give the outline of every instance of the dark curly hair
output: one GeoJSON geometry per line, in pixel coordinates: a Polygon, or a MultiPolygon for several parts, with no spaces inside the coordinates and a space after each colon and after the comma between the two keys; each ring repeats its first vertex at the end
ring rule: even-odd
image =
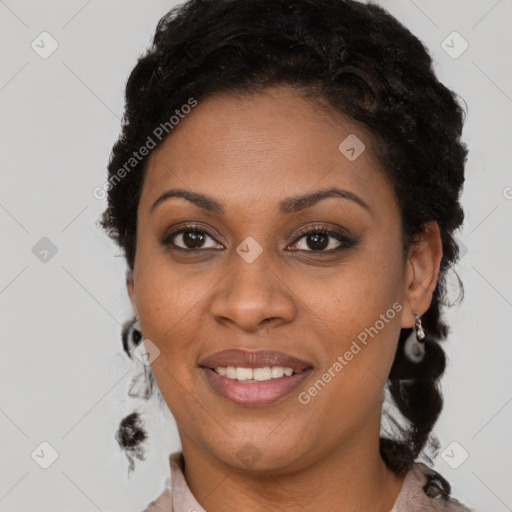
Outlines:
{"type": "MultiPolygon", "coordinates": [[[[445,354],[439,343],[447,337],[448,327],[442,317],[442,307],[449,305],[446,289],[446,273],[458,259],[458,247],[453,232],[462,225],[464,215],[459,200],[463,185],[467,148],[461,140],[465,112],[454,93],[438,81],[427,49],[411,32],[381,7],[350,0],[190,0],[174,8],[159,21],[152,45],[138,61],[127,82],[125,111],[121,135],[113,148],[109,163],[108,206],[101,219],[101,225],[123,250],[129,269],[133,269],[136,248],[137,210],[148,157],[138,158],[127,172],[126,165],[157,127],[169,122],[170,116],[193,99],[200,101],[217,92],[241,95],[260,92],[273,85],[286,85],[309,97],[323,101],[334,112],[341,112],[368,130],[372,149],[394,190],[401,212],[404,256],[417,239],[427,221],[435,221],[439,224],[443,252],[439,276],[430,309],[421,317],[426,334],[425,357],[421,363],[410,363],[403,355],[403,344],[412,329],[402,329],[395,359],[386,388],[406,423],[393,425],[391,437],[381,436],[380,452],[388,467],[399,474],[405,472],[432,439],[431,431],[442,409],[442,398],[438,381],[445,368],[445,354]]],[[[462,299],[462,284],[457,276],[462,299]]],[[[137,418],[132,416],[131,429],[137,418]]]]}

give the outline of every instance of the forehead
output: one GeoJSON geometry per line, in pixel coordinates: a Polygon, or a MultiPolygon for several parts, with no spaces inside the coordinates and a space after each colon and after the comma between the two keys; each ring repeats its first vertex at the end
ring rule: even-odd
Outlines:
{"type": "Polygon", "coordinates": [[[260,93],[240,96],[217,94],[202,101],[186,116],[150,157],[147,168],[142,200],[154,199],[166,189],[178,187],[198,191],[221,198],[224,203],[242,206],[265,202],[276,204],[285,197],[334,186],[349,190],[362,197],[369,203],[393,200],[392,193],[378,162],[372,154],[370,134],[345,116],[326,109],[326,105],[312,99],[306,99],[288,87],[275,87],[260,93]]]}

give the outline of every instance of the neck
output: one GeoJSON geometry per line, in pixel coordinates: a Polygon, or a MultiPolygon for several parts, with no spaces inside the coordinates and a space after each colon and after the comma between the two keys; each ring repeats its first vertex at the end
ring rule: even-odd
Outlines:
{"type": "Polygon", "coordinates": [[[378,434],[375,442],[370,445],[366,436],[360,435],[358,440],[354,439],[318,455],[316,459],[299,464],[300,469],[288,470],[283,468],[250,472],[242,471],[225,464],[209,452],[201,451],[186,438],[182,437],[183,450],[185,461],[185,478],[194,496],[207,512],[219,512],[227,510],[242,510],[246,512],[275,511],[336,510],[342,512],[353,512],[357,510],[370,510],[374,512],[390,512],[402,486],[405,475],[399,476],[389,470],[380,456],[378,445],[378,434]]]}

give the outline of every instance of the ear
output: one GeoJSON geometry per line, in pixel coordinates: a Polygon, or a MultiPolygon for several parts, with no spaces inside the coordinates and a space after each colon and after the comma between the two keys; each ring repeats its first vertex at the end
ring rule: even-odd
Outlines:
{"type": "Polygon", "coordinates": [[[410,328],[414,326],[414,317],[411,310],[416,310],[421,316],[427,311],[431,304],[433,292],[436,286],[439,275],[442,256],[442,242],[438,224],[433,220],[424,224],[422,231],[418,236],[417,243],[412,245],[409,253],[406,270],[404,309],[404,314],[402,318],[402,328],[410,328]]]}
{"type": "Polygon", "coordinates": [[[126,280],[126,284],[128,293],[134,312],[135,316],[138,316],[136,304],[136,295],[135,286],[133,278],[133,270],[129,269],[127,273],[126,280]]]}

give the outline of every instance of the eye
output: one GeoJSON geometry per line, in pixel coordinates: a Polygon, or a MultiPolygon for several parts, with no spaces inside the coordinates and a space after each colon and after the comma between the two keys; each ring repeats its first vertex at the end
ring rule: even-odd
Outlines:
{"type": "Polygon", "coordinates": [[[203,228],[194,225],[192,226],[186,226],[172,232],[166,236],[162,242],[165,245],[170,246],[174,249],[180,249],[189,252],[206,249],[216,249],[215,245],[216,243],[211,233],[203,228]],[[205,240],[210,239],[213,243],[213,245],[205,246],[205,240]]]}
{"type": "MultiPolygon", "coordinates": [[[[292,250],[300,250],[308,252],[315,252],[334,253],[353,246],[354,242],[349,236],[341,232],[330,230],[322,226],[319,226],[299,233],[299,236],[291,246],[292,250]]],[[[166,235],[162,242],[163,245],[169,246],[173,249],[181,250],[189,252],[197,252],[201,250],[214,249],[218,250],[224,247],[216,242],[213,235],[207,230],[196,225],[187,225],[177,229],[166,235]]]]}
{"type": "Polygon", "coordinates": [[[337,231],[330,230],[324,227],[314,227],[314,228],[299,234],[299,236],[291,247],[295,249],[302,250],[309,252],[319,252],[334,253],[351,247],[354,245],[354,241],[345,234],[337,231]],[[332,242],[332,238],[337,241],[338,245],[336,247],[336,242],[332,242]],[[309,251],[306,247],[310,247],[309,251]]]}

